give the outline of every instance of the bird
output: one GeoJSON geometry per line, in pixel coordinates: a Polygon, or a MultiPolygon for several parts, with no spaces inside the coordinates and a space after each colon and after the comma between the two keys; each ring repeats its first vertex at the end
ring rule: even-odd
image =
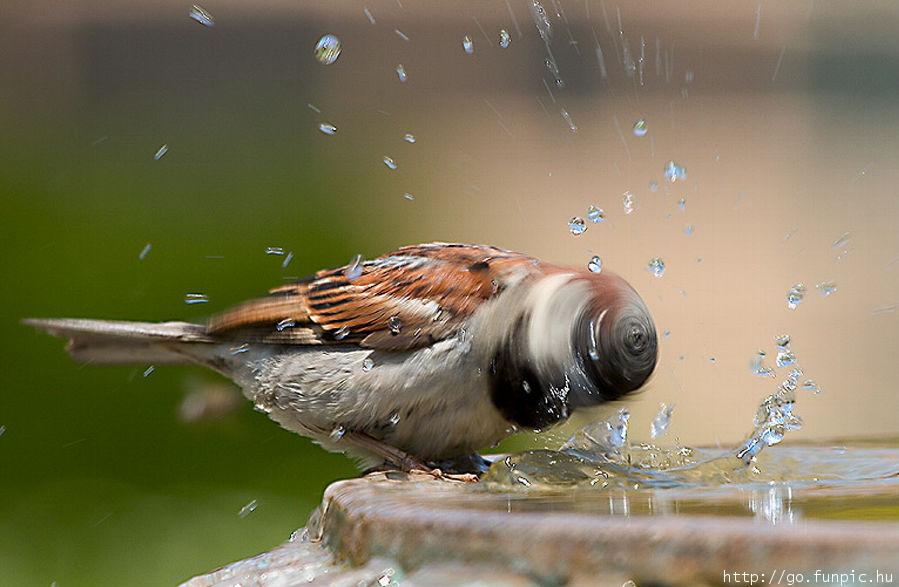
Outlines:
{"type": "Polygon", "coordinates": [[[657,332],[647,305],[625,279],[605,269],[598,273],[555,265],[525,254],[486,245],[435,242],[403,247],[376,258],[363,260],[358,256],[346,266],[324,270],[195,323],[177,321],[160,323],[85,319],[25,319],[24,323],[68,340],[67,350],[75,360],[92,363],[191,363],[207,367],[233,380],[255,407],[285,428],[312,439],[327,450],[347,454],[363,468],[443,469],[472,474],[482,473],[489,464],[477,452],[521,430],[542,430],[567,420],[573,411],[617,400],[645,385],[657,363],[657,332]]]}

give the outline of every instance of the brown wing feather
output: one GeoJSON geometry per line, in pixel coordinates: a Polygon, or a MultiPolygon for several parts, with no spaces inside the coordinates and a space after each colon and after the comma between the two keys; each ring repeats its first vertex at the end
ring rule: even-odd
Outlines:
{"type": "Polygon", "coordinates": [[[426,346],[453,334],[481,303],[501,290],[510,271],[520,267],[527,269],[536,266],[537,261],[521,254],[486,246],[434,243],[407,247],[361,264],[362,273],[354,279],[347,278],[347,267],[321,271],[311,280],[272,289],[269,297],[247,302],[211,319],[209,325],[210,334],[239,337],[245,340],[285,344],[354,344],[369,348],[397,350],[426,346]]]}

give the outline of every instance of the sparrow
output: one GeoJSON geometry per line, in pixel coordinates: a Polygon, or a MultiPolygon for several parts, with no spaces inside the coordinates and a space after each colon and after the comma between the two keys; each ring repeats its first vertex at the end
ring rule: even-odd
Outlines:
{"type": "Polygon", "coordinates": [[[545,429],[567,419],[573,411],[612,401],[640,388],[652,374],[657,360],[657,334],[651,315],[636,291],[623,278],[604,270],[599,273],[556,266],[526,255],[490,246],[439,242],[405,247],[375,259],[357,261],[269,291],[268,296],[248,301],[200,323],[176,322],[154,323],[80,319],[25,319],[25,323],[69,340],[68,351],[76,360],[94,363],[195,363],[231,378],[256,407],[287,429],[311,438],[327,450],[349,454],[365,466],[394,466],[406,470],[442,466],[462,472],[481,472],[486,464],[475,451],[493,445],[520,429],[545,429]]]}

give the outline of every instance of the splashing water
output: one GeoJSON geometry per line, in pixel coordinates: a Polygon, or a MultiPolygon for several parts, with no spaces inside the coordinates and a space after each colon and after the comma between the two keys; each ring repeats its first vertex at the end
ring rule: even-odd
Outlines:
{"type": "Polygon", "coordinates": [[[397,75],[400,82],[407,82],[407,72],[402,64],[398,64],[395,70],[397,75]]]}
{"type": "Polygon", "coordinates": [[[499,46],[504,49],[508,48],[511,43],[511,37],[509,33],[505,29],[501,29],[499,35],[499,46]]]}
{"type": "Polygon", "coordinates": [[[169,149],[168,144],[163,144],[157,151],[154,155],[154,161],[158,161],[164,157],[168,153],[169,149]]]}
{"type": "Polygon", "coordinates": [[[587,229],[586,223],[584,219],[576,216],[571,218],[568,223],[568,227],[571,234],[575,236],[578,236],[584,233],[587,229]]]}
{"type": "Polygon", "coordinates": [[[468,35],[464,35],[462,43],[463,49],[466,54],[471,55],[474,53],[474,44],[471,38],[468,35]]]}
{"type": "Polygon", "coordinates": [[[686,207],[686,202],[685,198],[681,198],[678,202],[678,208],[683,211],[686,207]]]}
{"type": "Polygon", "coordinates": [[[589,271],[593,273],[601,273],[603,265],[602,260],[599,256],[594,255],[588,262],[587,266],[589,271]]]}
{"type": "Polygon", "coordinates": [[[409,133],[408,133],[404,135],[403,140],[408,143],[412,144],[416,143],[416,138],[413,134],[409,133]]]}
{"type": "Polygon", "coordinates": [[[750,369],[751,373],[757,376],[766,378],[769,377],[775,377],[775,373],[773,369],[763,364],[766,354],[763,350],[759,350],[755,358],[750,363],[750,369]]]}
{"type": "Polygon", "coordinates": [[[314,49],[314,55],[317,61],[323,65],[332,65],[338,58],[341,51],[341,44],[338,38],[334,35],[330,34],[326,34],[319,39],[314,49]]]}
{"type": "Polygon", "coordinates": [[[675,405],[668,405],[661,402],[659,410],[651,424],[650,431],[651,438],[654,439],[663,435],[667,432],[674,409],[675,405]]]}
{"type": "Polygon", "coordinates": [[[650,260],[647,265],[647,269],[653,277],[659,278],[663,277],[666,267],[664,262],[660,257],[655,257],[650,260]]]}
{"type": "Polygon", "coordinates": [[[336,134],[338,130],[336,126],[327,122],[323,122],[319,124],[319,130],[323,133],[327,135],[332,135],[336,134]]]}
{"type": "Polygon", "coordinates": [[[365,372],[369,372],[374,367],[374,363],[372,359],[368,358],[367,358],[363,360],[362,365],[362,371],[365,372]]]}
{"type": "Polygon", "coordinates": [[[686,225],[683,231],[686,236],[691,236],[693,235],[695,231],[695,227],[692,225],[686,225]]]}
{"type": "Polygon", "coordinates": [[[786,299],[787,299],[787,305],[790,310],[795,310],[802,302],[805,296],[807,290],[803,283],[797,283],[788,291],[786,299]]]}
{"type": "Polygon", "coordinates": [[[383,159],[384,164],[391,170],[396,170],[398,166],[394,159],[388,156],[384,156],[383,159]]]}
{"type": "Polygon", "coordinates": [[[186,304],[191,305],[204,303],[208,303],[209,300],[206,294],[198,293],[187,293],[184,300],[186,304]]]}

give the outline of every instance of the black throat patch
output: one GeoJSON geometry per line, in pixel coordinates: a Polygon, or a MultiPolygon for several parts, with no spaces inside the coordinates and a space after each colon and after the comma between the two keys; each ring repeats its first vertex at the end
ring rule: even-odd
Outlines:
{"type": "Polygon", "coordinates": [[[524,337],[526,318],[521,318],[517,323],[511,336],[492,358],[489,369],[491,401],[504,417],[518,426],[533,429],[543,429],[567,418],[569,413],[566,394],[557,393],[549,381],[544,381],[529,364],[524,337]]]}

